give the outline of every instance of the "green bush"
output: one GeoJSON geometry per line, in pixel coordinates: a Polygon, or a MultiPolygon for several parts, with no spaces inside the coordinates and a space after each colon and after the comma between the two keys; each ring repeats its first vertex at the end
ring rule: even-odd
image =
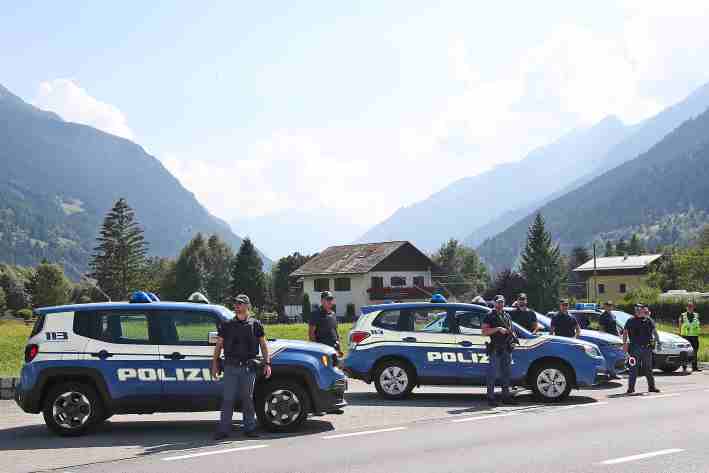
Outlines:
{"type": "MultiPolygon", "coordinates": [[[[647,304],[654,320],[667,323],[675,324],[682,313],[686,311],[686,301],[672,300],[665,300],[647,304]]],[[[695,311],[699,314],[702,325],[709,325],[709,301],[695,301],[695,311]]],[[[633,314],[635,305],[624,303],[617,305],[618,310],[633,314]]]]}
{"type": "Polygon", "coordinates": [[[23,308],[25,309],[21,309],[16,312],[16,317],[22,318],[26,321],[31,320],[33,316],[33,313],[31,309],[23,308]]]}
{"type": "Polygon", "coordinates": [[[303,322],[308,323],[310,319],[311,313],[311,305],[309,296],[306,292],[303,297],[302,308],[302,318],[303,322]]]}

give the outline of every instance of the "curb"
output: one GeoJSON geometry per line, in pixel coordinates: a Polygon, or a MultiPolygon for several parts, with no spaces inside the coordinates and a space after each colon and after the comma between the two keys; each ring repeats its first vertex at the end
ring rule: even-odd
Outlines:
{"type": "Polygon", "coordinates": [[[19,378],[0,378],[0,400],[10,400],[14,399],[15,388],[19,383],[19,378]]]}

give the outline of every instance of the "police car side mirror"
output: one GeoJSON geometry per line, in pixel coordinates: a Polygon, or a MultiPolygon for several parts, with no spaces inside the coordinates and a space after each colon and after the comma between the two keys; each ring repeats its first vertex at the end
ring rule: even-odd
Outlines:
{"type": "Polygon", "coordinates": [[[218,337],[218,332],[209,332],[208,337],[208,343],[211,345],[216,345],[218,337]]]}

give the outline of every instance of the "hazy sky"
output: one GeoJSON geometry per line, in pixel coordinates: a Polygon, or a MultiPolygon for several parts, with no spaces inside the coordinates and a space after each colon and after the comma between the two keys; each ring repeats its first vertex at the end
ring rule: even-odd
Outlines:
{"type": "Polygon", "coordinates": [[[424,198],[459,177],[476,174],[497,163],[521,159],[532,148],[550,142],[572,128],[590,124],[612,113],[631,124],[678,100],[709,79],[709,2],[657,1],[585,2],[470,1],[420,2],[407,0],[359,2],[172,2],[4,2],[0,22],[0,82],[25,99],[66,118],[133,139],[159,158],[213,213],[228,220],[275,213],[294,208],[315,212],[322,208],[359,224],[375,224],[398,208],[424,198]]]}

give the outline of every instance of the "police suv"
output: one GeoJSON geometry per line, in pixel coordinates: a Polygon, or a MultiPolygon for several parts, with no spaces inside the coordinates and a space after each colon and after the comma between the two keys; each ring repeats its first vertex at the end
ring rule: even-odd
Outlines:
{"type": "MultiPolygon", "coordinates": [[[[467,385],[484,386],[486,371],[489,361],[484,344],[490,339],[481,333],[482,321],[491,310],[486,307],[469,304],[443,303],[396,303],[362,307],[362,314],[350,333],[350,350],[345,360],[345,372],[351,377],[374,383],[378,394],[387,399],[401,399],[407,397],[416,385],[467,385]]],[[[515,324],[514,328],[520,342],[513,352],[512,384],[530,387],[538,399],[548,402],[559,401],[567,397],[573,387],[595,385],[601,375],[606,375],[605,361],[599,349],[594,344],[574,339],[546,335],[536,336],[515,324]]]]}
{"type": "MultiPolygon", "coordinates": [[[[27,413],[43,413],[48,428],[61,435],[80,435],[90,427],[116,414],[145,414],[157,412],[190,412],[219,410],[224,383],[211,377],[210,368],[219,324],[236,316],[223,306],[191,303],[160,302],[153,296],[141,292],[133,295],[130,303],[96,303],[42,308],[35,311],[38,317],[25,350],[25,361],[15,396],[16,403],[27,413]]],[[[262,377],[257,380],[254,394],[257,417],[266,429],[274,431],[291,431],[301,425],[309,414],[339,413],[346,404],[344,397],[347,384],[334,349],[321,344],[286,340],[269,340],[273,374],[268,380],[262,377]]]]}

